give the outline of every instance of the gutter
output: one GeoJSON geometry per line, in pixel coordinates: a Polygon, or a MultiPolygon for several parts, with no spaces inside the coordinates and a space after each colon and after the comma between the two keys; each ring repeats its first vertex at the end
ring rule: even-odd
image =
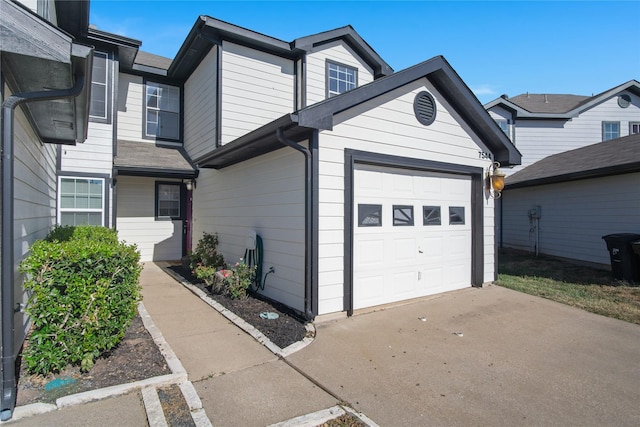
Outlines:
{"type": "Polygon", "coordinates": [[[1,300],[0,305],[2,313],[1,350],[2,377],[0,403],[0,421],[9,420],[12,416],[16,401],[16,391],[14,333],[14,314],[20,310],[20,306],[14,306],[15,299],[14,284],[15,279],[14,270],[14,136],[13,132],[15,108],[24,103],[61,99],[74,98],[81,94],[85,85],[85,77],[84,73],[77,73],[75,85],[68,89],[19,93],[9,96],[2,104],[2,145],[1,184],[2,190],[1,253],[0,264],[2,269],[1,276],[1,300]]]}
{"type": "Polygon", "coordinates": [[[312,204],[313,189],[312,184],[312,154],[310,150],[292,140],[286,138],[282,126],[276,130],[276,135],[279,142],[300,152],[305,156],[305,285],[304,308],[304,315],[307,320],[313,320],[314,316],[312,305],[312,282],[313,274],[312,270],[313,260],[313,247],[312,243],[313,239],[312,204]]]}

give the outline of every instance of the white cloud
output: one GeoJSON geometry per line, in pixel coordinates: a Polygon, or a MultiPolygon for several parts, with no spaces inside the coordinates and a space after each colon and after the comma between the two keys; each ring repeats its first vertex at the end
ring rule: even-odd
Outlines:
{"type": "Polygon", "coordinates": [[[470,88],[472,91],[476,96],[487,95],[494,95],[497,93],[495,89],[493,89],[490,85],[486,84],[482,84],[482,85],[475,86],[470,88]]]}

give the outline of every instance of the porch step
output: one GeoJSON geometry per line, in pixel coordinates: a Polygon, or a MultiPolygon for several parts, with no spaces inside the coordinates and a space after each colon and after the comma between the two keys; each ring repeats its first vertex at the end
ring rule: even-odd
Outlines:
{"type": "Polygon", "coordinates": [[[213,427],[203,408],[200,400],[191,382],[186,381],[184,382],[162,386],[153,386],[145,387],[142,391],[142,395],[148,421],[150,427],[213,427]]]}

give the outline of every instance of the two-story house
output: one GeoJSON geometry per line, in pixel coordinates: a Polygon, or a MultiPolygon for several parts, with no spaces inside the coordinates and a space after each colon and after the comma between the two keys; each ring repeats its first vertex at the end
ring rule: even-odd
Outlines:
{"type": "Polygon", "coordinates": [[[511,97],[504,95],[486,104],[485,108],[517,147],[522,155],[522,164],[513,168],[513,173],[550,155],[633,134],[640,133],[640,83],[634,79],[627,82],[598,94],[590,96],[559,94],[534,94],[526,93],[511,97]]]}
{"type": "Polygon", "coordinates": [[[493,159],[506,166],[518,164],[521,156],[450,65],[441,55],[397,73],[349,26],[287,42],[205,16],[199,16],[174,59],[163,58],[140,51],[141,42],[88,27],[88,2],[24,2],[1,0],[3,5],[2,82],[3,111],[15,92],[34,92],[48,101],[31,105],[29,95],[8,128],[3,118],[3,144],[15,144],[15,174],[4,167],[12,164],[3,153],[3,271],[3,322],[28,322],[12,311],[15,303],[24,301],[16,268],[33,240],[43,237],[53,224],[93,224],[116,228],[121,239],[137,245],[144,261],[179,260],[205,232],[218,233],[222,253],[230,263],[242,257],[255,234],[262,236],[264,271],[273,267],[261,293],[311,317],[336,313],[352,313],[358,309],[491,282],[495,279],[494,202],[485,177],[493,159]],[[21,191],[8,191],[14,181],[21,191]],[[10,284],[16,296],[4,291],[10,284]],[[5,33],[15,41],[5,44],[5,33]]]}
{"type": "Polygon", "coordinates": [[[504,95],[484,106],[522,153],[522,165],[513,168],[508,177],[498,213],[499,221],[498,241],[500,245],[564,258],[597,266],[609,266],[609,257],[603,236],[618,233],[640,233],[640,151],[637,146],[640,133],[640,82],[632,80],[594,96],[525,94],[510,98],[504,95]]]}

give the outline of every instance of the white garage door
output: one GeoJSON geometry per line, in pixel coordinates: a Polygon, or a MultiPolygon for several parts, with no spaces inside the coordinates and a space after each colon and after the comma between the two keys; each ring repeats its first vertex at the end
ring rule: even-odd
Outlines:
{"type": "Polygon", "coordinates": [[[353,308],[358,309],[467,287],[471,285],[471,176],[420,172],[362,165],[354,171],[354,203],[353,308]]]}

